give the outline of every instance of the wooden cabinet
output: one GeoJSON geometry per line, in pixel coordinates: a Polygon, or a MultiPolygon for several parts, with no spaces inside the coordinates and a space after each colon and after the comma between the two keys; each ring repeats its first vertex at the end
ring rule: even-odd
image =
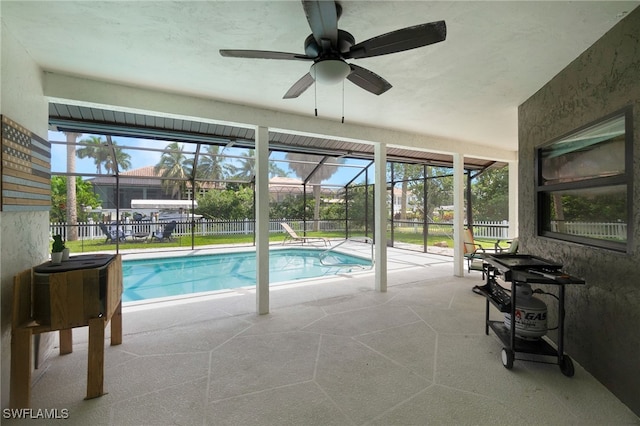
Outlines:
{"type": "Polygon", "coordinates": [[[31,347],[33,335],[46,332],[60,331],[60,354],[72,353],[72,328],[89,326],[88,368],[87,373],[87,399],[103,395],[104,350],[105,326],[111,321],[111,345],[122,344],[121,298],[122,294],[122,264],[120,255],[99,254],[75,256],[60,265],[53,265],[47,262],[14,276],[11,354],[11,408],[26,408],[30,406],[31,372],[31,347]]]}

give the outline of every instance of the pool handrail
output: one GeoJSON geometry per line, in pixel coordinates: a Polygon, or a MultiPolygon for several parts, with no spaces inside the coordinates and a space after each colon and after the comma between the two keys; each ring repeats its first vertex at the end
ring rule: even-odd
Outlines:
{"type": "Polygon", "coordinates": [[[374,245],[372,239],[366,238],[362,241],[348,238],[336,245],[329,248],[330,249],[325,250],[319,254],[319,259],[320,263],[324,266],[341,267],[359,267],[363,269],[372,269],[375,263],[374,252],[374,245]],[[371,245],[371,265],[367,266],[360,264],[352,263],[354,264],[339,263],[341,264],[333,264],[325,263],[323,260],[328,254],[347,242],[352,241],[365,243],[371,245]]]}

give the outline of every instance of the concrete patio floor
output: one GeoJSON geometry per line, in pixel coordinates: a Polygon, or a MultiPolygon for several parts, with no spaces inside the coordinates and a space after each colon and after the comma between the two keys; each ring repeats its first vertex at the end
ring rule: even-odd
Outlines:
{"type": "MultiPolygon", "coordinates": [[[[109,346],[105,341],[105,396],[86,401],[87,328],[74,329],[74,353],[62,356],[55,354],[40,368],[32,390],[32,408],[68,408],[69,418],[60,423],[72,425],[386,425],[539,424],[566,425],[640,424],[640,419],[577,363],[575,376],[567,379],[555,365],[516,361],[513,370],[504,369],[500,360],[502,345],[494,335],[484,335],[485,300],[471,291],[472,286],[482,283],[479,271],[462,278],[454,277],[451,257],[389,249],[388,292],[375,292],[373,272],[361,272],[271,287],[270,314],[260,316],[255,313],[255,291],[243,288],[205,297],[124,307],[123,314],[123,345],[109,346]]],[[[51,424],[50,420],[10,420],[7,424],[51,424]]],[[[349,249],[366,254],[369,248],[355,245],[349,249]]]]}

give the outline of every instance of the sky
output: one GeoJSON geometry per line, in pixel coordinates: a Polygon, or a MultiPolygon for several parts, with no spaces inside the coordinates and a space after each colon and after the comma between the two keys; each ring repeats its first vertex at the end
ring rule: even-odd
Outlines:
{"type": "MultiPolygon", "coordinates": [[[[159,162],[162,155],[161,150],[172,142],[129,137],[113,136],[112,140],[120,147],[129,147],[133,149],[124,149],[126,153],[130,155],[131,170],[147,166],[154,166],[159,162]],[[160,151],[137,150],[133,148],[151,148],[160,151]]],[[[331,185],[338,185],[343,186],[356,176],[369,161],[361,160],[345,159],[345,166],[341,168],[323,183],[331,185]]],[[[52,143],[51,148],[52,162],[52,173],[63,173],[67,171],[66,158],[66,145],[52,143]]],[[[96,174],[96,166],[92,158],[81,159],[76,156],[76,172],[96,174]]],[[[288,177],[297,178],[295,174],[289,167],[287,162],[277,161],[284,159],[286,153],[278,152],[273,152],[270,157],[278,167],[286,172],[288,177]]],[[[49,131],[48,137],[51,142],[66,142],[66,135],[61,132],[49,131]]],[[[224,154],[232,156],[240,156],[248,150],[234,147],[222,150],[224,154]]],[[[179,142],[185,152],[194,152],[197,145],[179,142]]],[[[102,135],[83,134],[78,138],[78,142],[96,135],[106,142],[106,137],[102,135]]],[[[373,170],[370,170],[370,180],[373,176],[373,170]]],[[[313,159],[319,161],[320,156],[313,159]]],[[[230,161],[238,161],[231,158],[230,161]]],[[[359,178],[358,182],[364,180],[359,178]]]]}

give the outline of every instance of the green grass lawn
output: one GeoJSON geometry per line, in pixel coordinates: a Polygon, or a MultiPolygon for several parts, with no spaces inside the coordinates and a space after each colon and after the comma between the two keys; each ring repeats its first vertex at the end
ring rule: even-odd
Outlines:
{"type": "MultiPolygon", "coordinates": [[[[134,249],[141,250],[152,248],[190,248],[192,241],[191,236],[176,236],[170,241],[160,242],[156,240],[136,240],[128,239],[120,244],[120,250],[134,249]]],[[[194,242],[195,246],[239,244],[253,244],[253,235],[217,235],[205,236],[195,235],[194,242]]],[[[66,245],[70,250],[72,254],[87,252],[112,251],[116,249],[116,243],[106,243],[104,238],[89,240],[67,241],[66,245]]],[[[419,232],[410,231],[410,232],[394,230],[394,241],[419,245],[423,245],[423,235],[419,232]]],[[[437,243],[446,242],[448,247],[453,247],[453,240],[448,234],[429,234],[427,245],[432,247],[437,243]]],[[[307,232],[306,236],[313,237],[344,238],[344,232],[307,232]]],[[[488,249],[494,249],[495,240],[476,240],[477,243],[488,249]]],[[[270,234],[270,242],[275,243],[284,241],[285,233],[270,234]]],[[[353,233],[352,237],[364,236],[364,233],[353,233]]],[[[500,244],[504,247],[508,246],[507,242],[500,244]]]]}
{"type": "MultiPolygon", "coordinates": [[[[170,241],[159,242],[156,238],[152,241],[148,239],[144,240],[127,239],[119,244],[120,249],[134,249],[143,250],[151,248],[190,248],[192,243],[192,236],[176,236],[170,241]]],[[[194,245],[199,246],[237,244],[252,244],[254,240],[252,235],[237,234],[235,235],[214,235],[206,236],[196,235],[194,239],[194,245]]],[[[112,251],[116,249],[116,244],[111,242],[106,244],[104,238],[98,239],[90,239],[74,241],[66,241],[66,245],[70,250],[72,254],[76,254],[85,252],[108,251],[112,251]]],[[[331,233],[307,232],[307,236],[321,236],[331,238],[344,238],[344,233],[331,233]]],[[[285,237],[284,233],[279,234],[270,234],[270,242],[282,242],[285,237]]]]}
{"type": "MultiPolygon", "coordinates": [[[[156,239],[152,240],[135,240],[129,239],[119,244],[120,249],[138,249],[180,247],[191,247],[192,241],[191,236],[176,236],[169,241],[165,241],[161,242],[156,239]]],[[[253,243],[253,235],[214,235],[212,236],[195,236],[194,243],[195,246],[200,246],[220,244],[249,244],[253,243]]],[[[70,241],[66,241],[66,246],[70,249],[71,253],[75,253],[101,251],[111,251],[116,249],[116,243],[105,243],[105,239],[101,239],[70,241]]],[[[274,236],[273,241],[277,241],[279,237],[274,236]]],[[[284,236],[279,238],[280,242],[284,236]]]]}
{"type": "MultiPolygon", "coordinates": [[[[420,232],[394,230],[394,241],[411,244],[422,245],[424,244],[423,234],[420,232]]],[[[450,235],[442,233],[429,233],[427,241],[427,246],[434,246],[438,243],[446,243],[448,247],[453,248],[454,244],[453,239],[450,235]]],[[[486,249],[494,249],[497,239],[488,239],[480,240],[476,239],[475,242],[486,249]]],[[[501,241],[500,246],[504,248],[508,247],[510,245],[506,241],[501,241]]],[[[390,239],[390,233],[386,236],[390,239]]]]}

